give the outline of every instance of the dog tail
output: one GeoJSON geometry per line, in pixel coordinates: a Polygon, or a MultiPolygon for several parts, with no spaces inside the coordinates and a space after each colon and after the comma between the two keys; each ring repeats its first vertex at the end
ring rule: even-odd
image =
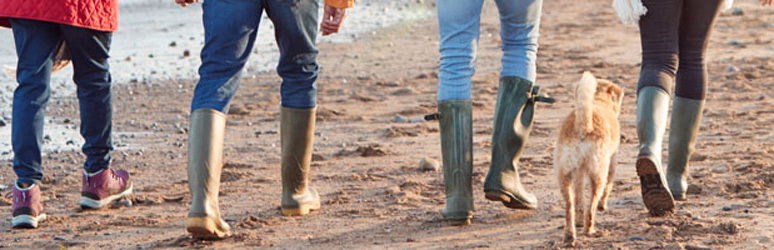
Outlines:
{"type": "Polygon", "coordinates": [[[577,128],[581,134],[585,134],[590,133],[593,129],[593,118],[592,113],[594,96],[597,88],[597,80],[590,72],[586,71],[578,83],[575,88],[575,97],[576,101],[575,108],[575,128],[577,128]]]}

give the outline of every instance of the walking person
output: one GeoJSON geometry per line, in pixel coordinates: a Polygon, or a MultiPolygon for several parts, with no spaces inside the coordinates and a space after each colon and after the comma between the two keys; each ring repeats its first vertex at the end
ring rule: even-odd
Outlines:
{"type": "Polygon", "coordinates": [[[86,156],[82,178],[81,207],[93,209],[100,208],[132,192],[132,184],[127,171],[117,170],[110,167],[113,146],[111,138],[112,124],[112,111],[111,78],[108,61],[112,34],[118,28],[118,0],[90,1],[83,0],[63,1],[29,0],[0,0],[0,25],[12,28],[18,60],[16,79],[18,84],[13,97],[12,124],[12,146],[14,154],[13,168],[18,178],[13,188],[12,223],[13,228],[37,228],[39,223],[46,218],[41,201],[41,181],[44,176],[41,158],[41,148],[43,141],[44,118],[48,101],[51,93],[50,78],[60,48],[64,48],[72,61],[79,102],[81,125],[80,133],[86,141],[81,148],[86,156]]]}
{"type": "MultiPolygon", "coordinates": [[[[276,40],[281,51],[277,71],[282,79],[281,90],[281,167],[282,185],[281,210],[283,215],[303,215],[320,208],[320,198],[316,190],[309,185],[309,179],[316,111],[316,82],[320,69],[316,59],[318,52],[315,46],[320,19],[318,14],[319,4],[317,0],[208,0],[203,3],[203,21],[205,33],[205,45],[201,52],[202,64],[199,70],[200,79],[195,89],[191,110],[188,149],[188,179],[192,202],[185,228],[196,238],[222,239],[231,236],[230,227],[221,217],[218,200],[221,172],[223,165],[223,149],[226,120],[229,104],[236,92],[239,84],[239,76],[252,50],[263,11],[274,23],[276,40]]],[[[325,0],[323,19],[320,25],[323,36],[338,32],[346,15],[345,9],[354,6],[354,0],[325,0]]],[[[175,0],[183,7],[199,0],[175,0]]]]}
{"type": "MultiPolygon", "coordinates": [[[[534,84],[536,77],[536,58],[542,0],[496,0],[501,21],[500,32],[503,53],[492,140],[492,158],[484,185],[485,197],[490,200],[503,203],[506,207],[514,209],[537,209],[538,199],[521,185],[517,164],[531,129],[536,101],[554,101],[549,98],[538,96],[538,87],[534,84]]],[[[437,4],[440,38],[440,65],[438,95],[438,107],[446,200],[446,205],[442,212],[443,218],[455,224],[469,224],[473,215],[472,168],[473,161],[472,148],[472,81],[480,30],[480,19],[484,0],[441,0],[437,4]]]]}
{"type": "MultiPolygon", "coordinates": [[[[623,20],[635,21],[639,18],[642,52],[642,65],[637,90],[637,132],[639,140],[639,151],[636,162],[636,170],[640,179],[643,201],[651,215],[658,216],[674,212],[675,200],[681,201],[686,199],[688,168],[688,162],[693,151],[700,125],[707,89],[707,71],[705,63],[705,54],[715,20],[723,6],[729,8],[734,0],[643,0],[616,0],[615,4],[623,20]],[[667,167],[663,169],[661,156],[663,136],[666,128],[670,97],[674,95],[669,134],[667,167]]],[[[759,0],[764,5],[771,5],[773,0],[759,0]]]]}

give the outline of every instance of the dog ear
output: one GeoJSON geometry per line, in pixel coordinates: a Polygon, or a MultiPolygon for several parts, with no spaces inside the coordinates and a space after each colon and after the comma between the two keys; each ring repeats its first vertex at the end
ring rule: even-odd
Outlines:
{"type": "Polygon", "coordinates": [[[611,101],[615,104],[616,108],[616,113],[620,113],[621,108],[624,95],[624,93],[623,89],[615,85],[609,85],[609,86],[606,92],[609,94],[612,100],[611,101]]]}

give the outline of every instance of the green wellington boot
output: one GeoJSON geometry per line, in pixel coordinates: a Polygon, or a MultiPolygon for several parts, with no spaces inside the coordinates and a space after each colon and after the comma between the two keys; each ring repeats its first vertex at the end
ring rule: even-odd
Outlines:
{"type": "Polygon", "coordinates": [[[281,153],[282,155],[281,166],[282,183],[283,189],[281,201],[281,208],[282,214],[287,216],[302,215],[306,215],[312,210],[319,210],[321,205],[319,194],[315,189],[309,186],[309,174],[312,155],[316,112],[316,108],[301,109],[295,108],[282,107],[281,112],[281,153]]]}
{"type": "Polygon", "coordinates": [[[641,184],[641,189],[644,203],[651,214],[655,216],[661,216],[673,212],[675,207],[673,198],[667,185],[661,162],[661,157],[663,136],[666,126],[666,121],[668,113],[669,95],[663,89],[656,87],[644,87],[638,92],[637,107],[637,130],[639,141],[639,153],[636,162],[636,168],[641,184]]]}
{"type": "Polygon", "coordinates": [[[684,201],[686,198],[688,163],[691,155],[694,150],[694,146],[699,128],[702,115],[704,100],[696,100],[678,97],[674,97],[669,134],[669,151],[667,165],[667,180],[669,188],[675,200],[684,201]]]}
{"type": "Polygon", "coordinates": [[[518,77],[503,77],[500,81],[494,120],[494,129],[492,137],[492,154],[490,167],[485,180],[484,187],[485,196],[488,200],[502,202],[506,207],[514,209],[536,209],[538,204],[536,197],[525,190],[521,183],[518,171],[517,164],[532,127],[534,111],[536,101],[542,101],[552,103],[553,99],[538,96],[538,87],[529,81],[518,77]]]}
{"type": "Polygon", "coordinates": [[[443,173],[446,197],[446,205],[442,212],[443,218],[456,224],[470,224],[474,209],[472,185],[472,164],[473,160],[472,149],[472,103],[470,99],[442,100],[438,105],[443,165],[443,173]]]}
{"type": "Polygon", "coordinates": [[[207,239],[222,239],[231,236],[230,227],[221,217],[218,200],[221,172],[223,165],[223,150],[226,119],[225,114],[212,109],[198,109],[191,114],[188,146],[188,168],[187,166],[189,188],[192,200],[191,207],[186,224],[187,231],[191,233],[194,238],[207,239]]]}

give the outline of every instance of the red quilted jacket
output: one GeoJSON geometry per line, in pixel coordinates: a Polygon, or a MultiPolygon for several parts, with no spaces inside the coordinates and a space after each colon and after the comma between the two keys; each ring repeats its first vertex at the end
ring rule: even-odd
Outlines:
{"type": "Polygon", "coordinates": [[[51,22],[65,24],[97,30],[113,32],[117,30],[118,24],[118,0],[0,0],[0,26],[11,27],[8,18],[18,18],[31,19],[51,22]]]}

